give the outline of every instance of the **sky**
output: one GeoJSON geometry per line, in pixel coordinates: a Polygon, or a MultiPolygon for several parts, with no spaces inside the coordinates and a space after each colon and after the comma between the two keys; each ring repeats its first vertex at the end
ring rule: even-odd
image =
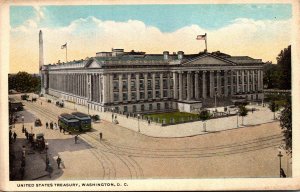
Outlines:
{"type": "Polygon", "coordinates": [[[10,72],[26,71],[32,73],[38,73],[38,38],[39,30],[43,30],[44,50],[44,64],[55,63],[59,60],[65,61],[65,50],[60,49],[62,44],[68,43],[68,60],[81,59],[94,56],[96,52],[109,51],[113,48],[123,48],[127,51],[133,50],[151,53],[161,53],[165,51],[174,52],[183,51],[187,54],[201,52],[205,47],[204,41],[197,41],[195,36],[207,33],[208,52],[219,51],[232,55],[248,56],[276,63],[276,57],[280,51],[291,43],[292,6],[288,4],[194,4],[190,5],[104,5],[82,6],[10,6],[10,72]]]}

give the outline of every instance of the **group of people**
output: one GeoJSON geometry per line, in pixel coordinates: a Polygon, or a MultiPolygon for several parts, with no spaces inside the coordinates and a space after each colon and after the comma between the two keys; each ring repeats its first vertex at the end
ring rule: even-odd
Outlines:
{"type": "Polygon", "coordinates": [[[49,122],[51,123],[46,122],[46,129],[50,129],[49,128],[53,130],[57,130],[58,128],[56,121],[54,124],[53,121],[49,122]]]}
{"type": "Polygon", "coordinates": [[[46,129],[58,130],[59,128],[60,132],[66,133],[65,132],[67,131],[65,129],[60,126],[58,126],[56,122],[54,124],[53,121],[49,122],[51,123],[46,122],[46,129]]]}
{"type": "Polygon", "coordinates": [[[13,142],[11,141],[16,142],[17,135],[16,132],[11,133],[13,132],[10,130],[9,131],[9,142],[11,143],[13,142]]]}

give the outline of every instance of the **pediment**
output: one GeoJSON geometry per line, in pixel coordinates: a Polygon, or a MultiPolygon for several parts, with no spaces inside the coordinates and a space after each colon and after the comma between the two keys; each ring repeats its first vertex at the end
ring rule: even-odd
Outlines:
{"type": "Polygon", "coordinates": [[[184,63],[184,65],[234,65],[236,64],[231,61],[221,58],[209,55],[204,55],[206,56],[202,56],[192,59],[194,60],[187,61],[189,62],[184,63]]]}
{"type": "Polygon", "coordinates": [[[86,63],[85,67],[88,68],[101,68],[101,66],[95,59],[91,59],[86,63]]]}

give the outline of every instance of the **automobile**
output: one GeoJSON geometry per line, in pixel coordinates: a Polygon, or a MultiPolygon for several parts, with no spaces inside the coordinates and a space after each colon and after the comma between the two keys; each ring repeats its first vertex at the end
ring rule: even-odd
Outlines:
{"type": "Polygon", "coordinates": [[[36,119],[35,122],[35,126],[42,126],[41,120],[40,119],[36,119]]]}

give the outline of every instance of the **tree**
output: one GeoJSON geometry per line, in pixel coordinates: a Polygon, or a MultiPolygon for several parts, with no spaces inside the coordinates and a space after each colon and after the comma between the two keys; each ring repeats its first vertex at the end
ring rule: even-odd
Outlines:
{"type": "Polygon", "coordinates": [[[206,132],[206,122],[209,118],[210,120],[211,115],[209,111],[205,109],[205,110],[200,111],[199,116],[200,120],[203,121],[203,131],[206,132]]]}
{"type": "Polygon", "coordinates": [[[279,84],[278,88],[281,89],[286,89],[290,90],[291,88],[291,45],[288,46],[288,47],[281,51],[276,59],[277,59],[278,68],[280,72],[279,84]]]}
{"type": "Polygon", "coordinates": [[[279,78],[280,74],[278,69],[278,65],[274,64],[271,63],[273,62],[266,62],[266,63],[263,67],[264,74],[263,78],[264,86],[266,86],[267,89],[271,89],[278,88],[279,80],[279,78]]]}
{"type": "Polygon", "coordinates": [[[292,155],[292,112],[291,101],[292,100],[288,99],[284,106],[284,108],[281,112],[280,117],[280,125],[282,129],[284,134],[285,148],[287,152],[287,153],[292,155]]]}
{"type": "Polygon", "coordinates": [[[35,76],[27,73],[28,72],[18,72],[17,74],[13,75],[9,75],[9,80],[8,78],[9,84],[9,89],[13,89],[20,92],[39,92],[40,90],[41,83],[40,78],[39,76],[35,76]]]}
{"type": "Polygon", "coordinates": [[[280,110],[279,109],[279,108],[278,104],[274,101],[271,101],[270,106],[269,104],[269,108],[274,114],[274,121],[275,119],[275,115],[276,111],[280,110]]]}
{"type": "Polygon", "coordinates": [[[239,108],[239,115],[242,116],[242,125],[244,125],[244,122],[243,122],[245,115],[246,117],[248,113],[248,109],[244,106],[246,105],[240,105],[239,108]]]}

